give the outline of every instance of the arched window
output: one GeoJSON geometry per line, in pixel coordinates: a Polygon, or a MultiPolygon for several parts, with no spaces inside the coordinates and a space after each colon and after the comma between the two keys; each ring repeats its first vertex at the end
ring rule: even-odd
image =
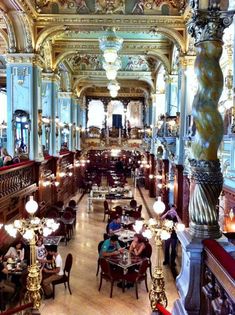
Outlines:
{"type": "Polygon", "coordinates": [[[161,8],[162,15],[169,15],[170,11],[169,13],[170,9],[169,11],[169,6],[167,4],[163,4],[161,8]]]}
{"type": "Polygon", "coordinates": [[[89,102],[88,109],[88,121],[87,126],[89,127],[94,126],[102,129],[104,126],[105,117],[104,108],[103,102],[99,100],[92,100],[89,102]]]}

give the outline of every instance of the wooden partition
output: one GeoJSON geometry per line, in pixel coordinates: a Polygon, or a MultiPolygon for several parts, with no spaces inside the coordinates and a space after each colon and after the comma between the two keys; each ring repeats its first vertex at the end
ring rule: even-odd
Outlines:
{"type": "Polygon", "coordinates": [[[187,175],[183,173],[184,169],[183,165],[174,165],[174,202],[176,206],[177,210],[178,213],[184,224],[187,226],[189,225],[189,214],[188,209],[189,205],[190,189],[190,183],[189,179],[187,175]]]}
{"type": "Polygon", "coordinates": [[[201,305],[201,314],[212,315],[216,314],[221,315],[234,314],[235,306],[235,270],[234,268],[235,260],[230,254],[226,252],[222,246],[214,240],[204,240],[204,249],[202,274],[201,293],[202,298],[201,305]]]}

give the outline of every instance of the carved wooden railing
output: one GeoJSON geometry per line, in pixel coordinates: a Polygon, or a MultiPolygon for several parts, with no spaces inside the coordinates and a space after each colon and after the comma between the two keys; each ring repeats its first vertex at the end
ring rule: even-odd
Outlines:
{"type": "Polygon", "coordinates": [[[219,245],[220,244],[213,240],[204,240],[204,261],[202,279],[202,303],[201,308],[204,312],[201,314],[210,315],[231,315],[235,314],[235,259],[219,245]]]}
{"type": "Polygon", "coordinates": [[[26,188],[35,183],[35,171],[34,166],[35,162],[33,161],[26,161],[28,162],[24,162],[14,165],[0,168],[0,198],[13,194],[25,188],[26,188]]]}

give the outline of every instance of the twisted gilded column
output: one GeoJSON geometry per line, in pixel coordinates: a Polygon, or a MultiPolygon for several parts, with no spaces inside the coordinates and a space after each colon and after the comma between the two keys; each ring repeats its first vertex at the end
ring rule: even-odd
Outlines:
{"type": "Polygon", "coordinates": [[[217,156],[217,151],[223,136],[223,123],[222,118],[218,110],[218,102],[222,92],[223,86],[223,76],[219,62],[222,52],[222,38],[224,29],[232,23],[233,12],[220,12],[219,5],[215,4],[207,10],[201,10],[194,4],[192,17],[190,22],[188,31],[195,39],[196,52],[195,71],[198,81],[198,89],[193,102],[192,114],[196,127],[196,133],[192,148],[194,158],[191,162],[191,191],[189,208],[190,220],[190,231],[193,236],[197,238],[219,238],[221,234],[218,222],[218,213],[216,207],[223,183],[223,178],[220,167],[220,163],[217,156]]]}

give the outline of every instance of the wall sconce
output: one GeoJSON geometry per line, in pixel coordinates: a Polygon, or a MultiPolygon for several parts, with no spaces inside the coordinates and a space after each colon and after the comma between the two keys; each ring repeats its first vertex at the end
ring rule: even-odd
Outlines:
{"type": "Polygon", "coordinates": [[[59,175],[60,178],[62,178],[66,176],[66,173],[64,172],[60,172],[59,175]]]}

